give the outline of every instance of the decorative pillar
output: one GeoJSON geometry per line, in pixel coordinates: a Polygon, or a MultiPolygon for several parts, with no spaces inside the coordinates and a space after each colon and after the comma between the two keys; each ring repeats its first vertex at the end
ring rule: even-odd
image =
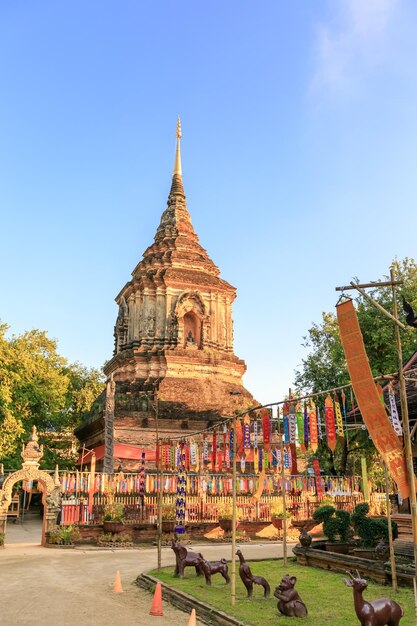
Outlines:
{"type": "Polygon", "coordinates": [[[110,378],[107,382],[106,392],[105,411],[104,422],[105,420],[105,453],[103,467],[103,471],[110,474],[114,474],[114,419],[115,397],[115,385],[112,374],[110,378]]]}

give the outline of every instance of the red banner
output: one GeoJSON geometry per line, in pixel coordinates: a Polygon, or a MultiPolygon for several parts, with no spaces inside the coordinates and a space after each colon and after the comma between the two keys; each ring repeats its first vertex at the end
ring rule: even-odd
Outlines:
{"type": "Polygon", "coordinates": [[[336,430],[334,409],[333,402],[329,394],[325,400],[325,418],[327,434],[327,440],[328,446],[333,453],[335,449],[337,442],[337,437],[336,430]]]}
{"type": "Polygon", "coordinates": [[[407,477],[406,465],[401,443],[390,422],[387,414],[382,404],[372,375],[355,309],[351,300],[337,306],[337,314],[341,339],[354,392],[362,417],[375,446],[388,466],[390,474],[396,483],[403,499],[409,497],[410,489],[407,477]]]}

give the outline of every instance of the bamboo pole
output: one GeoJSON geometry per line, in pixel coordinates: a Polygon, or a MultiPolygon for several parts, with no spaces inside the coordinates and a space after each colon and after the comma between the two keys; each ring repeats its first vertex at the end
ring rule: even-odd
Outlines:
{"type": "MultiPolygon", "coordinates": [[[[415,612],[415,622],[417,625],[417,583],[416,579],[417,559],[417,503],[414,472],[411,440],[409,422],[408,407],[406,391],[403,368],[403,361],[401,340],[398,323],[394,324],[398,358],[398,376],[400,392],[400,398],[403,428],[405,451],[405,455],[410,493],[411,516],[412,522],[414,557],[414,574],[413,581],[415,612]]],[[[395,286],[392,286],[393,308],[394,318],[398,321],[398,313],[397,298],[395,286]]],[[[391,266],[390,273],[392,283],[394,279],[394,271],[391,266]]]]}
{"type": "Polygon", "coordinates": [[[395,557],[393,542],[393,537],[391,521],[391,505],[389,497],[389,486],[388,471],[387,464],[384,462],[385,481],[387,512],[389,543],[390,560],[391,568],[392,586],[394,591],[398,592],[395,557]]]}
{"type": "Polygon", "coordinates": [[[232,561],[231,584],[231,604],[235,606],[236,600],[236,525],[236,483],[237,479],[236,456],[237,452],[236,431],[236,419],[233,420],[233,455],[232,470],[233,474],[232,487],[232,561]]]}
{"type": "MultiPolygon", "coordinates": [[[[282,491],[283,513],[283,562],[285,567],[287,564],[287,519],[286,512],[287,514],[286,501],[285,476],[284,465],[284,453],[283,434],[284,433],[280,432],[280,440],[281,462],[281,479],[282,491]]],[[[279,421],[279,411],[278,413],[278,423],[279,421]]]]}
{"type": "MultiPolygon", "coordinates": [[[[154,406],[156,427],[156,448],[157,482],[158,489],[157,494],[157,566],[158,570],[161,569],[162,551],[162,506],[163,492],[161,466],[161,455],[159,435],[159,426],[158,419],[159,415],[158,396],[156,395],[154,406]]],[[[155,388],[155,392],[157,395],[157,391],[155,388]]]]}

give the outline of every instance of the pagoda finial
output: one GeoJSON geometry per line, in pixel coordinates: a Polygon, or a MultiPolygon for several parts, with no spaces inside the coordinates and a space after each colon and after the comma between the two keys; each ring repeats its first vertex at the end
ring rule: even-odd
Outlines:
{"type": "Polygon", "coordinates": [[[180,141],[182,136],[181,123],[179,116],[177,120],[176,136],[177,140],[175,162],[173,176],[177,175],[182,177],[181,155],[180,150],[180,141]]]}

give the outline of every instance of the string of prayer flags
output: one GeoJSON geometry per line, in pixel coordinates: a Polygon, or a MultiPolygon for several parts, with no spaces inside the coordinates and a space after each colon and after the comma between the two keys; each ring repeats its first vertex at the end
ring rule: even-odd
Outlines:
{"type": "Polygon", "coordinates": [[[298,442],[300,446],[302,451],[305,451],[304,442],[304,418],[301,406],[301,404],[297,402],[295,411],[296,411],[297,428],[298,434],[298,442]]]}
{"type": "Polygon", "coordinates": [[[270,417],[270,413],[268,409],[263,409],[261,412],[262,426],[264,448],[267,452],[270,448],[271,430],[270,417]]]}
{"type": "Polygon", "coordinates": [[[321,477],[321,474],[320,467],[318,459],[314,459],[313,462],[314,473],[316,478],[316,483],[317,495],[319,496],[323,495],[325,490],[324,487],[323,481],[321,477]]]}
{"type": "Polygon", "coordinates": [[[339,437],[344,438],[344,432],[343,421],[340,404],[338,400],[337,394],[335,394],[334,399],[335,414],[336,418],[337,428],[337,433],[339,437]]]}
{"type": "Polygon", "coordinates": [[[256,417],[255,418],[253,428],[254,437],[253,438],[253,445],[255,449],[258,448],[258,423],[256,417]]]}
{"type": "Polygon", "coordinates": [[[145,491],[145,451],[143,450],[142,449],[141,458],[140,474],[139,479],[139,493],[143,495],[144,495],[145,491]]]}
{"type": "Polygon", "coordinates": [[[329,394],[325,400],[325,419],[327,435],[327,442],[328,446],[333,453],[335,449],[337,441],[336,427],[335,422],[334,408],[332,399],[329,394]]]}
{"type": "Polygon", "coordinates": [[[395,432],[398,436],[402,436],[403,432],[401,422],[399,418],[398,412],[396,404],[394,391],[392,383],[389,383],[388,389],[388,393],[390,408],[390,420],[395,432]]]}
{"type": "Polygon", "coordinates": [[[184,466],[179,469],[177,477],[177,490],[176,505],[175,528],[175,532],[178,534],[183,534],[185,531],[186,503],[187,482],[186,478],[187,478],[184,466]]]}
{"type": "Polygon", "coordinates": [[[310,404],[309,416],[310,438],[310,443],[312,451],[316,452],[318,445],[318,433],[317,418],[315,402],[311,399],[310,404]]]}

